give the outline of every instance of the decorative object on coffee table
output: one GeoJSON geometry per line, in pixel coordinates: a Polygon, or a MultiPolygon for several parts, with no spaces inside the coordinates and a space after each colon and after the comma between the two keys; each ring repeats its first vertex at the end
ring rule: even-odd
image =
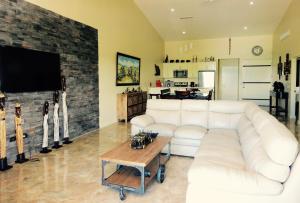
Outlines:
{"type": "Polygon", "coordinates": [[[5,96],[1,91],[0,93],[0,171],[4,171],[9,169],[13,167],[9,165],[8,164],[6,154],[7,154],[6,150],[6,122],[5,101],[5,96]]]}
{"type": "Polygon", "coordinates": [[[125,190],[139,193],[140,194],[144,194],[146,186],[148,186],[152,179],[156,178],[158,182],[162,183],[165,178],[165,163],[169,160],[170,156],[170,147],[171,137],[165,136],[159,136],[150,144],[144,149],[138,150],[131,149],[130,145],[132,141],[127,141],[101,156],[102,168],[102,185],[108,186],[119,190],[119,195],[121,200],[125,200],[126,197],[124,192],[125,190]],[[116,171],[108,177],[105,176],[105,166],[110,163],[117,164],[116,171]],[[161,155],[161,150],[168,144],[168,152],[166,156],[161,155]]]}
{"type": "Polygon", "coordinates": [[[42,151],[41,149],[40,153],[48,153],[52,151],[53,150],[48,149],[48,117],[49,105],[48,101],[45,101],[44,105],[43,106],[43,136],[42,151]]]}
{"type": "Polygon", "coordinates": [[[21,105],[18,103],[16,103],[15,110],[15,124],[16,136],[17,150],[18,154],[16,156],[16,163],[23,163],[28,161],[29,160],[25,158],[24,148],[23,131],[22,126],[21,109],[21,105]]]}
{"type": "Polygon", "coordinates": [[[143,149],[149,144],[153,142],[156,137],[157,137],[158,133],[154,133],[142,132],[138,133],[138,134],[131,137],[131,145],[130,145],[132,149],[143,149]]]}
{"type": "Polygon", "coordinates": [[[62,83],[62,97],[63,113],[63,125],[64,133],[63,144],[70,144],[73,142],[69,140],[68,122],[68,113],[67,109],[66,94],[66,81],[65,76],[63,76],[61,77],[62,83]]]}
{"type": "Polygon", "coordinates": [[[117,65],[116,76],[116,85],[119,86],[138,85],[140,84],[140,58],[120,53],[117,53],[117,62],[116,67],[117,65]]]}
{"type": "Polygon", "coordinates": [[[53,115],[54,123],[54,143],[52,148],[57,149],[63,146],[61,144],[60,146],[59,139],[59,93],[60,92],[56,91],[54,93],[54,111],[53,115]]]}

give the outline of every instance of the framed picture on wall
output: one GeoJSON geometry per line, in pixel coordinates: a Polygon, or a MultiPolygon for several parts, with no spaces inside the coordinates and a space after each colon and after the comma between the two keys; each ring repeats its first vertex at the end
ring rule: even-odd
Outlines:
{"type": "Polygon", "coordinates": [[[140,58],[135,57],[124,54],[118,52],[117,55],[117,61],[116,68],[117,66],[116,75],[116,85],[119,86],[125,86],[136,85],[140,85],[140,62],[141,62],[140,58]]]}

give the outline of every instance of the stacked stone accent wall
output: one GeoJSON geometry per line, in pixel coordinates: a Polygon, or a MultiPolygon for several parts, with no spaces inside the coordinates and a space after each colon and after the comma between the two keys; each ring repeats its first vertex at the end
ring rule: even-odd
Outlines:
{"type": "MultiPolygon", "coordinates": [[[[62,75],[66,76],[67,92],[67,101],[69,117],[69,131],[71,139],[99,128],[99,100],[98,77],[98,34],[96,29],[64,17],[22,0],[0,0],[0,45],[20,47],[41,51],[56,53],[60,53],[62,75]]],[[[14,161],[17,153],[15,142],[10,142],[9,138],[15,136],[14,117],[14,107],[16,102],[20,102],[22,106],[22,116],[24,120],[23,130],[31,136],[25,139],[26,156],[33,145],[37,148],[41,147],[43,132],[43,120],[42,109],[43,105],[46,100],[50,102],[49,113],[49,145],[53,144],[53,92],[31,92],[29,93],[10,93],[6,94],[7,98],[6,111],[8,155],[9,162],[14,161]]],[[[60,131],[61,139],[63,136],[63,119],[61,98],[60,94],[60,131]]]]}

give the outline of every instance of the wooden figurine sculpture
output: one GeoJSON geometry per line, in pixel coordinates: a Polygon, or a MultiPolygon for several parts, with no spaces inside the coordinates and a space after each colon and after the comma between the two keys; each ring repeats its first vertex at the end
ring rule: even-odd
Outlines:
{"type": "Polygon", "coordinates": [[[54,112],[53,116],[54,122],[54,144],[52,148],[57,149],[63,146],[59,144],[59,93],[60,92],[56,91],[54,93],[54,112]]]}
{"type": "Polygon", "coordinates": [[[16,155],[16,159],[17,158],[15,162],[18,163],[23,163],[29,160],[25,158],[24,148],[23,135],[22,123],[21,112],[21,106],[18,102],[15,107],[15,120],[16,138],[17,148],[18,154],[16,155]]]}
{"type": "Polygon", "coordinates": [[[67,109],[66,94],[66,80],[64,76],[62,76],[62,95],[63,111],[63,118],[64,136],[63,143],[65,144],[69,144],[73,142],[69,140],[68,122],[68,113],[67,109]]]}
{"type": "Polygon", "coordinates": [[[280,80],[282,75],[283,69],[283,65],[281,56],[279,57],[278,70],[279,80],[280,80]]]}
{"type": "Polygon", "coordinates": [[[7,161],[6,152],[6,123],[5,119],[6,115],[5,110],[5,97],[3,93],[0,93],[0,171],[8,170],[9,169],[13,167],[9,165],[8,165],[7,161]]]}
{"type": "Polygon", "coordinates": [[[284,75],[286,76],[285,80],[286,78],[286,81],[288,81],[289,75],[291,72],[291,61],[289,57],[289,55],[287,52],[286,57],[286,62],[284,64],[284,75]]]}
{"type": "Polygon", "coordinates": [[[40,153],[48,153],[52,151],[53,150],[48,149],[48,115],[49,105],[48,101],[45,101],[43,108],[43,136],[42,151],[41,149],[40,153]]]}

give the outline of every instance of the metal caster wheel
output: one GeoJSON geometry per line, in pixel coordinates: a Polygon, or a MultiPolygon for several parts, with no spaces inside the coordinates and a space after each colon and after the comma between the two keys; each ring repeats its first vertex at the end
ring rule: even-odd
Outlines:
{"type": "Polygon", "coordinates": [[[116,169],[117,171],[123,168],[123,165],[121,165],[117,164],[116,169]]]}
{"type": "Polygon", "coordinates": [[[163,183],[165,178],[165,165],[160,165],[158,170],[157,173],[157,177],[156,177],[158,182],[161,183],[163,183]]]}
{"type": "Polygon", "coordinates": [[[120,188],[119,196],[121,201],[124,201],[126,198],[126,194],[125,196],[124,189],[122,188],[120,188]]]}

